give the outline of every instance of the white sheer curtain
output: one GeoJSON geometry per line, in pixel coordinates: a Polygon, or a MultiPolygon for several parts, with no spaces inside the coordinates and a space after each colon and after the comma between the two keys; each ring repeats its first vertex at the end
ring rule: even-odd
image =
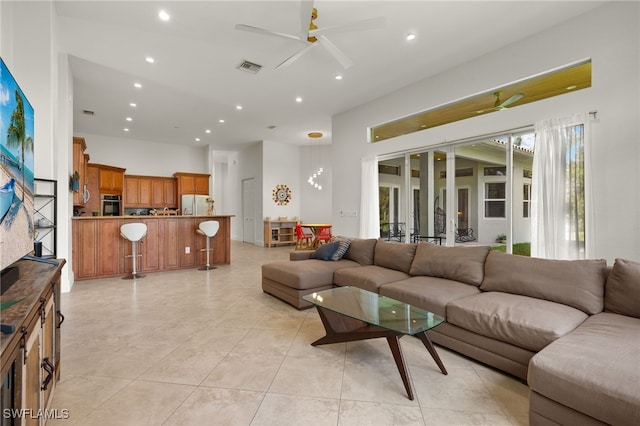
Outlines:
{"type": "Polygon", "coordinates": [[[361,197],[359,238],[378,238],[380,234],[379,223],[379,191],[378,168],[378,160],[377,156],[372,156],[361,159],[361,197]]]}
{"type": "Polygon", "coordinates": [[[552,259],[577,259],[586,258],[589,254],[587,241],[590,237],[591,197],[588,196],[588,180],[589,151],[588,124],[584,114],[575,114],[568,117],[545,120],[535,124],[536,140],[534,157],[531,202],[531,256],[552,259]]]}

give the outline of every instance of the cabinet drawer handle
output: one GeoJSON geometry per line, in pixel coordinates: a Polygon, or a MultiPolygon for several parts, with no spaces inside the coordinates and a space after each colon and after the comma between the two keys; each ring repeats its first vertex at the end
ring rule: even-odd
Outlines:
{"type": "Polygon", "coordinates": [[[59,318],[59,321],[57,325],[56,324],[56,328],[61,328],[61,326],[65,319],[65,316],[60,312],[62,311],[56,311],[57,314],[59,318]]]}
{"type": "Polygon", "coordinates": [[[41,390],[47,390],[47,388],[49,384],[52,380],[54,375],[54,365],[50,362],[48,357],[43,359],[41,366],[48,374],[43,383],[41,387],[41,390]]]}

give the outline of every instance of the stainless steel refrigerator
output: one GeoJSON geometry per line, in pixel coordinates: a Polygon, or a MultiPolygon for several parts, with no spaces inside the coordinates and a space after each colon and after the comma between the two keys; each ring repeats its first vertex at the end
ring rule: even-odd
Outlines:
{"type": "Polygon", "coordinates": [[[204,195],[190,194],[186,194],[181,197],[182,207],[182,215],[192,215],[196,216],[201,215],[206,215],[208,210],[208,204],[206,201],[208,196],[204,195]]]}

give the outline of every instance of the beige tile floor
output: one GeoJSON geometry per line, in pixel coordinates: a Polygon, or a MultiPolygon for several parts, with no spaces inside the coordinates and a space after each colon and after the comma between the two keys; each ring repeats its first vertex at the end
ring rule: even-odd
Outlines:
{"type": "Polygon", "coordinates": [[[415,389],[416,400],[409,401],[385,339],[312,347],[310,343],[323,335],[323,328],[315,309],[300,312],[260,290],[260,265],[273,260],[287,259],[291,247],[267,248],[232,241],[232,263],[211,271],[187,270],[164,273],[148,274],[146,278],[133,281],[116,278],[76,282],[71,292],[62,295],[62,310],[66,317],[62,330],[62,376],[55,392],[52,408],[68,409],[70,418],[47,423],[70,425],[462,425],[528,425],[528,387],[515,379],[440,347],[438,351],[449,372],[445,377],[417,338],[405,337],[401,341],[415,389]]]}

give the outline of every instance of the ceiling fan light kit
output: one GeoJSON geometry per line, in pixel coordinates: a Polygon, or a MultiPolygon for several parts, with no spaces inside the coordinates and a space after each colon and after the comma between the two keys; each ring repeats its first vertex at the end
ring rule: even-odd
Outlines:
{"type": "Polygon", "coordinates": [[[344,69],[348,68],[353,65],[353,61],[340,49],[331,41],[326,36],[326,34],[332,34],[355,31],[384,28],[386,25],[386,19],[382,17],[367,19],[346,24],[318,28],[314,22],[318,16],[318,11],[313,5],[313,1],[301,1],[301,32],[298,36],[290,34],[281,33],[261,28],[243,24],[238,24],[235,26],[236,30],[248,32],[274,37],[278,37],[296,41],[307,44],[306,46],[287,58],[274,68],[277,69],[287,67],[299,59],[318,45],[323,46],[344,69]]]}

